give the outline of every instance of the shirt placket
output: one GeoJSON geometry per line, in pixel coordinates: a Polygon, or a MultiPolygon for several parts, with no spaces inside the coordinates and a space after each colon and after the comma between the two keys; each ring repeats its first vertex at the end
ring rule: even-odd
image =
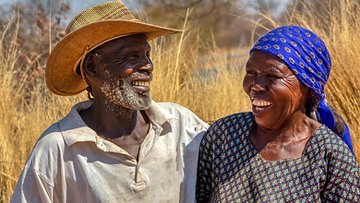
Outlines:
{"type": "Polygon", "coordinates": [[[157,140],[160,134],[162,129],[161,127],[156,125],[152,125],[150,128],[149,133],[148,135],[140,146],[138,158],[137,163],[135,168],[134,181],[133,190],[137,192],[146,189],[149,185],[149,174],[146,174],[144,170],[142,170],[143,163],[149,153],[157,140]]]}

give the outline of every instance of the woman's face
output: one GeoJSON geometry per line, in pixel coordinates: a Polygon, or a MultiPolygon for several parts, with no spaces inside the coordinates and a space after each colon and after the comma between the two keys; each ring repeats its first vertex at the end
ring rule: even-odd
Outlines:
{"type": "Polygon", "coordinates": [[[281,61],[278,57],[258,51],[253,51],[246,65],[246,73],[243,84],[243,88],[249,96],[252,103],[252,110],[254,114],[257,125],[266,129],[278,129],[285,125],[292,120],[297,113],[305,113],[305,105],[308,93],[308,88],[301,84],[297,78],[284,62],[281,61]]]}

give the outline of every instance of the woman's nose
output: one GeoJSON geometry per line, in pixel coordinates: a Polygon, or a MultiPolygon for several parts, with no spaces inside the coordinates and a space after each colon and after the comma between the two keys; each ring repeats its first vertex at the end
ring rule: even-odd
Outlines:
{"type": "Polygon", "coordinates": [[[264,88],[259,85],[255,84],[253,84],[250,89],[252,91],[257,91],[255,92],[264,91],[264,88]]]}
{"type": "Polygon", "coordinates": [[[256,77],[253,81],[253,82],[250,88],[253,91],[265,91],[266,89],[266,79],[261,77],[256,77]]]}

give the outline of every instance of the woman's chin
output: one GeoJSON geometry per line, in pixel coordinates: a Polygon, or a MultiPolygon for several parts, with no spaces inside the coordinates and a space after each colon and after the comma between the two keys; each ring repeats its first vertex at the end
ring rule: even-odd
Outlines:
{"type": "Polygon", "coordinates": [[[267,117],[263,116],[265,117],[259,117],[255,116],[255,121],[257,125],[258,126],[265,129],[269,129],[273,128],[276,124],[276,119],[272,118],[270,117],[272,116],[267,117]]]}

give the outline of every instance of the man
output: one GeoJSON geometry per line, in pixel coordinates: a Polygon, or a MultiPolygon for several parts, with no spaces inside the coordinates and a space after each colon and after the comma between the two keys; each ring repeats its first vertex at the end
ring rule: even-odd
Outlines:
{"type": "Polygon", "coordinates": [[[101,4],[88,9],[73,19],[67,29],[67,36],[56,45],[48,60],[45,77],[49,89],[57,95],[74,95],[86,89],[91,100],[75,105],[67,116],[47,129],[39,139],[30,156],[18,181],[11,202],[191,202],[195,200],[195,182],[198,148],[202,133],[208,126],[188,109],[172,103],[157,103],[151,100],[149,85],[152,79],[153,64],[150,59],[150,47],[147,40],[166,34],[180,32],[176,30],[143,23],[133,17],[125,6],[119,1],[101,4]]]}

